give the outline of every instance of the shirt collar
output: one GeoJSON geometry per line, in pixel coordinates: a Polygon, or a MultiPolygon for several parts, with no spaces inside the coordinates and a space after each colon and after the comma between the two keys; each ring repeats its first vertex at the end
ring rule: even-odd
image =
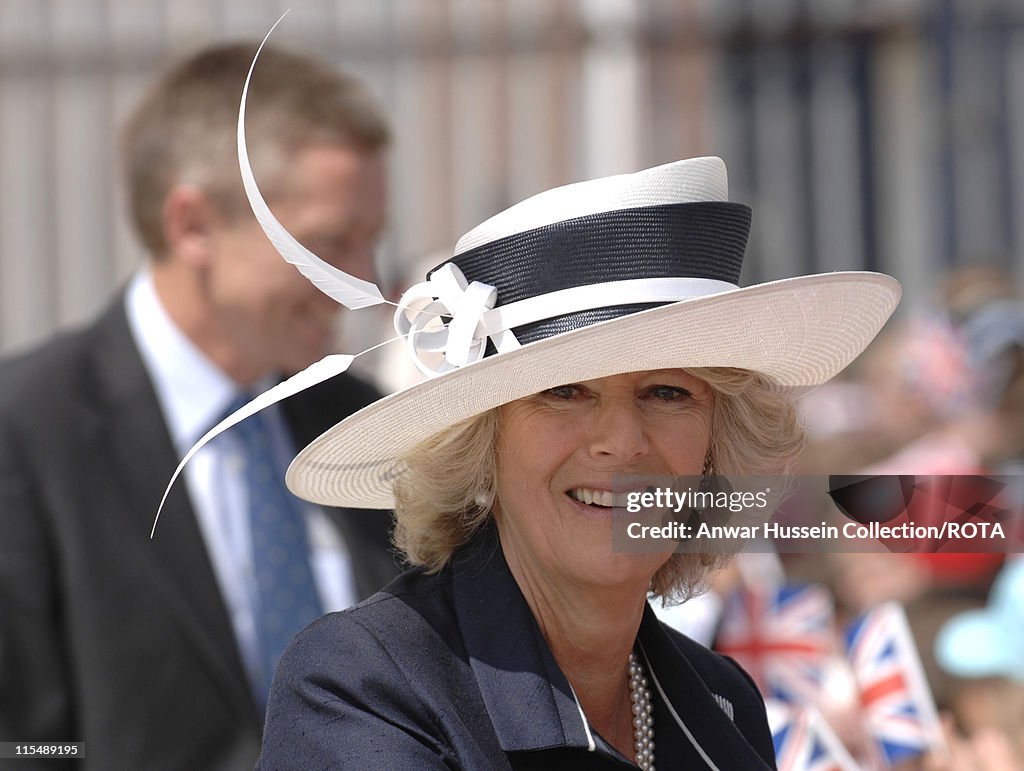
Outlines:
{"type": "Polygon", "coordinates": [[[136,274],[127,289],[125,301],[129,326],[152,382],[166,419],[172,440],[179,454],[183,454],[223,416],[223,412],[239,391],[236,384],[211,361],[176,325],[166,311],[157,294],[151,271],[146,269],[136,274]]]}
{"type": "MultiPolygon", "coordinates": [[[[563,747],[589,748],[591,739],[572,689],[550,650],[504,558],[496,528],[492,523],[453,560],[453,587],[456,615],[466,650],[500,745],[507,752],[563,747]]],[[[686,728],[719,769],[767,767],[722,708],[697,671],[669,635],[648,604],[637,636],[651,672],[656,676],[665,697],[686,728]]]]}

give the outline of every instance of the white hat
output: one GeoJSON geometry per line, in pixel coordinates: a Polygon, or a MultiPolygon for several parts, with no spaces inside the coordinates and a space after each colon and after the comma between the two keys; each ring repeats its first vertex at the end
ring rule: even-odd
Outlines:
{"type": "MultiPolygon", "coordinates": [[[[750,223],[750,208],[728,201],[726,168],[721,159],[710,157],[680,161],[637,172],[568,185],[540,193],[485,221],[458,241],[453,258],[403,295],[394,320],[417,366],[429,379],[377,401],[335,425],[297,454],[285,479],[294,494],[323,505],[393,509],[393,481],[404,472],[400,459],[418,444],[455,423],[548,388],[627,372],[688,367],[731,367],[761,372],[777,387],[797,394],[827,381],[853,360],[877,334],[900,300],[900,284],[887,275],[867,272],[842,272],[793,278],[740,288],[738,284],[750,223]]],[[[248,86],[259,55],[258,49],[243,89],[237,132],[238,157],[245,190],[255,216],[281,255],[324,292],[350,309],[386,302],[377,287],[331,266],[303,247],[275,218],[258,189],[247,155],[244,127],[248,86]]],[[[346,370],[354,357],[335,353],[269,390],[214,426],[186,453],[169,481],[153,524],[153,531],[172,485],[192,456],[213,437],[257,411],[346,370]]]]}
{"type": "Polygon", "coordinates": [[[459,240],[454,256],[402,297],[395,322],[419,368],[431,378],[371,404],[333,427],[299,453],[287,471],[287,485],[299,496],[320,504],[391,509],[393,480],[404,472],[398,459],[438,431],[490,409],[555,386],[634,371],[688,367],[733,367],[761,372],[778,387],[799,393],[827,381],[854,359],[879,331],[899,301],[900,285],[890,276],[867,272],[846,272],[798,277],[740,288],[738,283],[750,222],[750,208],[727,201],[726,168],[719,158],[695,158],[637,172],[573,184],[540,193],[487,220],[459,240]]]}
{"type": "MultiPolygon", "coordinates": [[[[891,276],[868,272],[844,272],[798,277],[741,288],[738,284],[750,223],[750,208],[728,201],[726,168],[720,158],[707,157],[674,162],[635,173],[577,183],[542,192],[486,220],[459,240],[453,257],[402,296],[394,322],[417,366],[429,379],[377,401],[335,425],[297,454],[285,479],[293,493],[321,505],[393,509],[393,481],[404,472],[399,458],[439,431],[491,409],[556,386],[635,371],[690,367],[732,367],[762,372],[776,387],[798,393],[823,383],[849,364],[877,334],[900,300],[900,286],[891,276]]],[[[277,221],[259,191],[247,155],[244,127],[248,86],[259,55],[258,50],[243,89],[237,133],[238,155],[245,190],[255,216],[281,255],[328,295],[351,309],[386,302],[377,287],[325,263],[298,243],[277,221]]],[[[260,395],[207,432],[184,456],[167,485],[153,530],[170,489],[191,457],[212,438],[260,409],[346,370],[354,357],[336,353],[260,395]]]]}

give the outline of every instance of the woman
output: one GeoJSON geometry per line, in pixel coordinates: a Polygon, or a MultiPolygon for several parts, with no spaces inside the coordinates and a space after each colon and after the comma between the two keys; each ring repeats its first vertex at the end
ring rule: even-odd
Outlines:
{"type": "Polygon", "coordinates": [[[455,257],[402,297],[396,324],[428,380],[376,403],[342,422],[300,453],[287,474],[290,489],[312,501],[332,505],[396,509],[396,543],[415,567],[378,594],[350,611],[325,617],[296,638],[278,668],[270,700],[261,764],[263,768],[458,769],[686,768],[737,769],[774,768],[774,756],[761,697],[739,666],[660,624],[647,604],[648,592],[671,599],[689,597],[718,557],[672,552],[617,553],[610,546],[614,515],[621,512],[622,475],[695,476],[780,473],[790,464],[802,442],[792,402],[794,395],[829,378],[855,357],[880,328],[898,301],[899,287],[891,278],[863,272],[809,276],[740,289],[738,281],[749,225],[749,209],[727,201],[725,166],[716,158],[702,158],[546,191],[492,218],[459,240],[455,257]]]}

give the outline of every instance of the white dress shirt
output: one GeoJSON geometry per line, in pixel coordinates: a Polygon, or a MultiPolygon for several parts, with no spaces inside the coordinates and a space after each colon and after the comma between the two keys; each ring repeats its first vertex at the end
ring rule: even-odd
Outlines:
{"type": "MultiPolygon", "coordinates": [[[[185,483],[223,597],[230,616],[244,664],[251,676],[260,671],[255,616],[257,607],[242,452],[239,443],[229,430],[203,447],[189,462],[177,484],[185,483]]],[[[228,406],[240,392],[239,387],[210,361],[173,322],[158,299],[150,271],[144,269],[133,278],[125,295],[129,327],[152,382],[172,440],[180,459],[224,414],[228,406]]],[[[341,610],[353,604],[357,598],[349,554],[339,533],[320,508],[308,503],[305,508],[314,578],[324,611],[341,610]]],[[[283,470],[296,452],[279,408],[275,405],[264,410],[283,470]]],[[[270,379],[253,390],[259,392],[275,384],[270,379]]]]}

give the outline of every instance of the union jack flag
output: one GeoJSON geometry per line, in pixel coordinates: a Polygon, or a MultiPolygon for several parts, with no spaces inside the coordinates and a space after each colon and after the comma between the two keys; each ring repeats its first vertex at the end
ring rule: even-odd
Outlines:
{"type": "Polygon", "coordinates": [[[790,584],[770,589],[750,587],[739,590],[730,597],[724,610],[716,645],[717,650],[736,659],[753,678],[764,696],[794,703],[818,703],[822,690],[825,664],[834,650],[833,604],[828,592],[823,586],[790,584]]]}
{"type": "Polygon", "coordinates": [[[863,721],[878,760],[888,767],[915,757],[943,744],[942,730],[917,651],[912,638],[903,608],[897,603],[890,602],[873,609],[849,626],[846,637],[848,655],[858,687],[863,721]]]}
{"type": "Polygon", "coordinates": [[[961,334],[953,328],[947,319],[932,315],[913,321],[904,340],[900,356],[901,379],[928,407],[943,416],[953,415],[976,402],[979,388],[979,375],[970,365],[966,343],[961,334]]]}
{"type": "Polygon", "coordinates": [[[795,708],[777,700],[768,699],[766,705],[775,751],[778,771],[859,771],[859,767],[820,714],[812,708],[795,708]]]}

